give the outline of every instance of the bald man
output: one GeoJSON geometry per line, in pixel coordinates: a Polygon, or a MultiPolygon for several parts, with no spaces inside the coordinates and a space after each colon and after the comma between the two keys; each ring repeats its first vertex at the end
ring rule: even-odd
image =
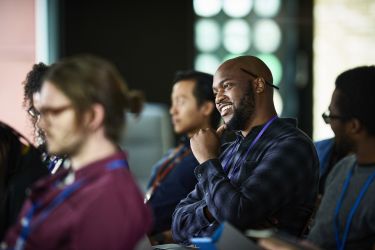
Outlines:
{"type": "Polygon", "coordinates": [[[201,130],[191,138],[191,149],[199,164],[194,171],[199,182],[193,191],[183,200],[178,205],[173,216],[172,228],[174,240],[181,243],[188,243],[191,237],[210,236],[222,222],[227,221],[242,231],[251,228],[256,229],[277,228],[295,236],[301,235],[313,211],[318,191],[319,168],[317,155],[310,138],[297,128],[295,119],[279,118],[276,113],[273,101],[273,93],[274,89],[272,73],[263,61],[253,56],[242,56],[227,61],[220,65],[214,76],[213,87],[216,105],[225,123],[218,131],[207,129],[201,130]],[[236,140],[220,145],[220,136],[225,129],[234,131],[236,135],[236,140]]]}

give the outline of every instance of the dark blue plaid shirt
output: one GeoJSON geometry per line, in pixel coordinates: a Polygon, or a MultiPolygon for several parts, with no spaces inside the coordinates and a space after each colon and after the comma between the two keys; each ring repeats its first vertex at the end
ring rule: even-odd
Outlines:
{"type": "Polygon", "coordinates": [[[297,128],[295,119],[283,119],[279,118],[273,122],[260,138],[236,172],[232,173],[234,164],[238,158],[246,152],[249,146],[258,134],[264,125],[256,127],[244,138],[238,132],[236,141],[223,145],[223,150],[220,159],[209,160],[196,167],[195,172],[198,182],[194,190],[183,200],[178,205],[173,215],[172,227],[173,237],[177,242],[187,243],[191,237],[209,236],[216,230],[220,223],[227,221],[242,230],[250,228],[264,228],[275,227],[294,235],[300,235],[311,215],[314,208],[318,190],[319,170],[319,163],[314,146],[309,137],[297,128]],[[229,179],[227,174],[223,169],[222,162],[233,152],[236,152],[228,164],[229,173],[234,176],[229,179]],[[215,219],[211,224],[203,213],[206,206],[215,219]],[[232,151],[235,143],[239,144],[238,150],[232,151]]]}

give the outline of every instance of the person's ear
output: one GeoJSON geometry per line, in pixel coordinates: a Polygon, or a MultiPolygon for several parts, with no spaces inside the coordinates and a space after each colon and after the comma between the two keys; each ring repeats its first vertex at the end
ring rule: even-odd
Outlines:
{"type": "Polygon", "coordinates": [[[263,93],[265,89],[265,81],[262,77],[258,77],[254,82],[255,82],[255,92],[258,94],[263,93]]]}
{"type": "Polygon", "coordinates": [[[105,112],[103,106],[100,104],[94,104],[88,114],[88,126],[94,130],[95,130],[102,126],[104,122],[105,112]]]}
{"type": "Polygon", "coordinates": [[[351,133],[353,134],[357,134],[361,132],[363,128],[363,127],[360,121],[356,118],[352,118],[350,121],[350,128],[349,128],[351,133]]]}
{"type": "Polygon", "coordinates": [[[201,105],[200,109],[204,115],[209,116],[210,116],[214,109],[216,108],[214,103],[210,101],[206,101],[201,105]]]}

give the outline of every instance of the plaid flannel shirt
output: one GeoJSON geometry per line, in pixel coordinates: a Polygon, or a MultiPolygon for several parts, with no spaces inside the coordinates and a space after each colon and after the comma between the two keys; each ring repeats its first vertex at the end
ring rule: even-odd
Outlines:
{"type": "Polygon", "coordinates": [[[237,140],[223,145],[220,159],[211,159],[196,167],[195,172],[198,182],[194,190],[183,200],[178,205],[173,215],[172,226],[173,237],[177,242],[188,243],[191,237],[210,236],[222,222],[227,221],[239,229],[275,227],[294,235],[300,235],[311,215],[315,205],[318,190],[319,170],[319,163],[314,146],[309,137],[296,127],[296,120],[279,118],[271,124],[251,150],[247,157],[238,168],[236,173],[233,167],[234,163],[243,155],[264,125],[254,127],[250,133],[244,138],[241,134],[237,132],[237,140]],[[229,174],[233,176],[229,179],[227,174],[223,169],[222,163],[232,152],[236,152],[228,163],[229,174]],[[208,221],[204,213],[206,207],[214,218],[213,222],[208,221]],[[238,149],[232,150],[236,145],[238,149]]]}

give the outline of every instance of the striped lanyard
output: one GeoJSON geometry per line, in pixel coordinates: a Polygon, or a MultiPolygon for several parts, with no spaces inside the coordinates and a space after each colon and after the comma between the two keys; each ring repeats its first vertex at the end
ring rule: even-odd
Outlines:
{"type": "Polygon", "coordinates": [[[362,187],[359,194],[350,210],[345,223],[344,228],[344,232],[342,237],[340,240],[340,226],[339,213],[341,208],[350,183],[350,180],[353,174],[356,164],[354,163],[347,176],[344,184],[343,189],[335,210],[334,217],[334,230],[335,234],[336,246],[338,250],[344,250],[345,246],[349,233],[352,220],[355,213],[361,201],[371,184],[375,178],[375,172],[368,177],[365,183],[362,187]]]}
{"type": "Polygon", "coordinates": [[[179,162],[191,153],[191,149],[184,145],[181,145],[181,146],[175,149],[168,157],[164,163],[160,166],[155,178],[154,179],[150,188],[147,190],[144,201],[146,203],[152,196],[156,189],[164,179],[174,168],[179,162]]]}
{"type": "MultiPolygon", "coordinates": [[[[61,205],[64,201],[70,197],[78,190],[88,183],[88,179],[81,179],[65,187],[52,201],[46,208],[42,210],[39,217],[32,222],[32,219],[36,211],[42,207],[42,201],[37,201],[33,203],[31,208],[27,211],[25,216],[21,220],[21,226],[22,226],[20,234],[16,242],[14,250],[20,250],[24,249],[27,240],[33,230],[44,222],[54,209],[61,205]]],[[[121,168],[128,168],[128,162],[124,159],[120,159],[118,160],[114,160],[106,164],[106,170],[109,171],[115,170],[121,168]]],[[[57,186],[57,183],[54,185],[57,186]]]]}
{"type": "MultiPolygon", "coordinates": [[[[264,133],[268,128],[278,117],[279,116],[273,116],[264,126],[261,130],[248,148],[244,155],[241,158],[241,156],[234,162],[233,169],[231,173],[232,174],[227,177],[231,179],[237,170],[239,166],[241,166],[246,159],[250,151],[255,145],[259,140],[264,133]]],[[[234,144],[233,143],[232,148],[229,152],[229,153],[224,156],[223,163],[226,162],[223,168],[228,175],[229,171],[229,164],[236,154],[238,149],[241,142],[241,140],[236,140],[234,144]]]]}

